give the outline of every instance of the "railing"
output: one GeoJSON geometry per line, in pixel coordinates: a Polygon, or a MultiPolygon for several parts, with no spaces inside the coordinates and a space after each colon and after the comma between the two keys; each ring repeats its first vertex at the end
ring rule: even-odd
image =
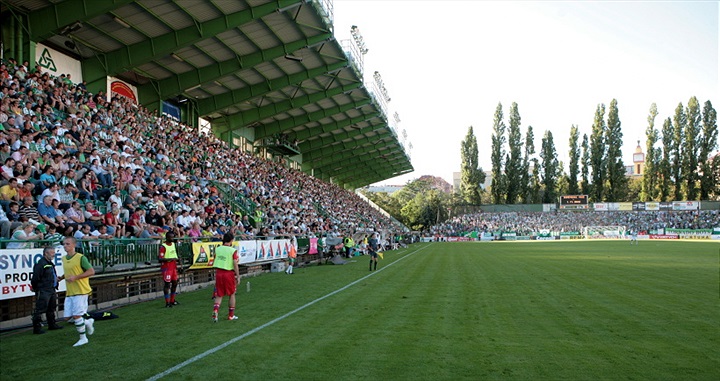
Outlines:
{"type": "Polygon", "coordinates": [[[226,183],[215,181],[210,182],[218,189],[223,197],[223,202],[229,206],[233,212],[240,212],[244,214],[250,215],[254,214],[256,208],[256,204],[239,191],[230,185],[226,183]]]}
{"type": "MultiPolygon", "coordinates": [[[[78,240],[79,250],[90,262],[97,274],[122,271],[131,271],[149,267],[157,267],[159,248],[161,241],[157,239],[126,238],[124,239],[96,240],[78,240]]],[[[183,264],[192,263],[192,238],[177,239],[178,256],[183,264]]],[[[60,244],[57,240],[53,241],[42,241],[0,240],[0,248],[6,249],[8,243],[22,243],[31,247],[22,248],[41,248],[47,246],[56,247],[60,244]]]]}
{"type": "MultiPolygon", "coordinates": [[[[91,240],[78,240],[78,251],[87,257],[97,274],[115,274],[125,272],[134,272],[144,269],[153,269],[159,266],[158,256],[161,239],[135,238],[127,238],[125,239],[91,240]]],[[[193,264],[193,255],[192,244],[196,242],[220,242],[217,238],[206,237],[192,238],[176,238],[177,254],[184,269],[193,264]]],[[[56,247],[60,245],[60,241],[34,240],[23,241],[2,239],[0,243],[0,248],[6,249],[8,243],[23,243],[29,246],[22,249],[39,249],[47,246],[56,247]]],[[[297,237],[298,245],[298,251],[302,253],[307,252],[310,240],[306,237],[297,237]]],[[[286,236],[280,236],[270,237],[256,236],[251,239],[258,240],[289,238],[286,236]]]]}

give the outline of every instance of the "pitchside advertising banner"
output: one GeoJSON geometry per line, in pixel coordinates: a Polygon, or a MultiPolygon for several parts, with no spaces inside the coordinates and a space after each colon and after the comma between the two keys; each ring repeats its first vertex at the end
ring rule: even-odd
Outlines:
{"type": "MultiPolygon", "coordinates": [[[[29,249],[0,250],[0,300],[13,299],[35,295],[33,291],[31,291],[30,282],[34,266],[42,257],[43,248],[29,249]]],[[[66,254],[62,247],[57,247],[55,256],[53,260],[58,276],[63,275],[62,256],[66,254]]],[[[65,291],[66,287],[65,282],[60,282],[59,291],[65,291]]]]}
{"type": "Polygon", "coordinates": [[[75,83],[81,83],[83,80],[81,62],[60,52],[37,42],[35,55],[37,64],[47,72],[53,76],[58,77],[62,74],[71,74],[71,81],[75,83]]]}
{"type": "MultiPolygon", "coordinates": [[[[238,252],[240,259],[238,264],[248,264],[255,262],[287,258],[292,244],[289,239],[278,239],[280,240],[258,241],[234,241],[232,245],[238,252]]],[[[218,242],[200,242],[192,244],[193,256],[193,263],[189,269],[205,269],[212,268],[214,263],[216,249],[222,243],[218,242]]]]}
{"type": "Polygon", "coordinates": [[[699,210],[700,206],[700,202],[696,201],[677,201],[673,202],[640,202],[602,203],[593,203],[593,209],[596,211],[659,211],[690,211],[699,210]]]}

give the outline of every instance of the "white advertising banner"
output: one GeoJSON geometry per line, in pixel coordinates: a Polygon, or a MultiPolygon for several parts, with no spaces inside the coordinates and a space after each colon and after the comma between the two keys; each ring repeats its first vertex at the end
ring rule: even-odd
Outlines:
{"type": "Polygon", "coordinates": [[[83,81],[82,74],[82,67],[80,61],[40,43],[37,43],[35,55],[37,63],[46,72],[54,76],[58,77],[62,74],[70,75],[70,80],[74,83],[80,83],[83,81]]]}
{"type": "Polygon", "coordinates": [[[650,211],[656,211],[660,210],[660,204],[657,202],[646,202],[645,205],[645,210],[650,211]]]}
{"type": "MultiPolygon", "coordinates": [[[[42,257],[43,248],[35,249],[22,249],[0,250],[0,300],[11,299],[35,295],[33,291],[31,291],[30,282],[34,266],[42,257]]],[[[62,266],[62,256],[66,254],[63,248],[57,246],[54,262],[58,277],[64,274],[62,266]]],[[[60,282],[59,291],[66,291],[65,282],[60,282]]]]}
{"type": "Polygon", "coordinates": [[[255,261],[264,261],[276,259],[287,258],[288,256],[290,245],[290,239],[280,239],[278,240],[260,241],[256,241],[257,247],[255,261]]]}
{"type": "Polygon", "coordinates": [[[137,88],[133,85],[114,77],[107,77],[107,86],[108,90],[107,95],[108,96],[107,100],[110,101],[111,98],[116,95],[119,95],[129,99],[138,105],[138,97],[137,88]]]}
{"type": "Polygon", "coordinates": [[[699,208],[699,202],[695,201],[675,201],[677,202],[673,202],[672,206],[673,210],[679,211],[698,210],[699,208]]]}
{"type": "Polygon", "coordinates": [[[593,207],[595,211],[608,211],[608,205],[605,203],[593,203],[593,207]]]}
{"type": "Polygon", "coordinates": [[[239,264],[245,264],[249,263],[254,262],[257,250],[257,245],[255,240],[248,241],[242,241],[236,242],[236,247],[238,251],[239,259],[239,264]]]}

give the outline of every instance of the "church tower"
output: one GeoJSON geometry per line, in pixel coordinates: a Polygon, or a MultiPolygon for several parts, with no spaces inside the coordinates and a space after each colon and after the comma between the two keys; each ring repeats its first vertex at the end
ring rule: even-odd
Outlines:
{"type": "Polygon", "coordinates": [[[640,176],[644,174],[645,160],[645,154],[644,154],[640,144],[640,140],[638,140],[637,146],[633,155],[633,171],[632,175],[636,176],[640,176]]]}

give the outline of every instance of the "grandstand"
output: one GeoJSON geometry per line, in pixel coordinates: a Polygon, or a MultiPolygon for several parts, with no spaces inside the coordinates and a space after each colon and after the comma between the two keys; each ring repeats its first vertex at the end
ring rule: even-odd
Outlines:
{"type": "MultiPolygon", "coordinates": [[[[331,1],[305,0],[193,2],[185,4],[168,1],[41,1],[3,0],[0,4],[4,47],[0,69],[0,139],[3,185],[7,185],[2,219],[4,239],[23,240],[12,233],[24,221],[33,222],[51,244],[47,228],[85,240],[84,247],[98,271],[140,274],[153,272],[157,240],[170,229],[188,240],[183,250],[190,261],[192,241],[214,240],[233,229],[241,239],[337,236],[343,231],[377,229],[389,233],[405,228],[376,210],[350,190],[412,171],[409,155],[398,133],[396,120],[388,117],[381,79],[363,74],[362,55],[356,44],[335,40],[331,1]],[[105,225],[112,240],[82,233],[84,224],[95,230],[105,225]],[[48,203],[49,215],[37,212],[46,196],[57,199],[57,205],[48,203]]],[[[28,315],[29,296],[14,299],[3,298],[2,321],[28,315]]],[[[118,296],[96,292],[97,305],[118,296]]],[[[189,282],[210,281],[209,275],[194,274],[189,282]]]]}

